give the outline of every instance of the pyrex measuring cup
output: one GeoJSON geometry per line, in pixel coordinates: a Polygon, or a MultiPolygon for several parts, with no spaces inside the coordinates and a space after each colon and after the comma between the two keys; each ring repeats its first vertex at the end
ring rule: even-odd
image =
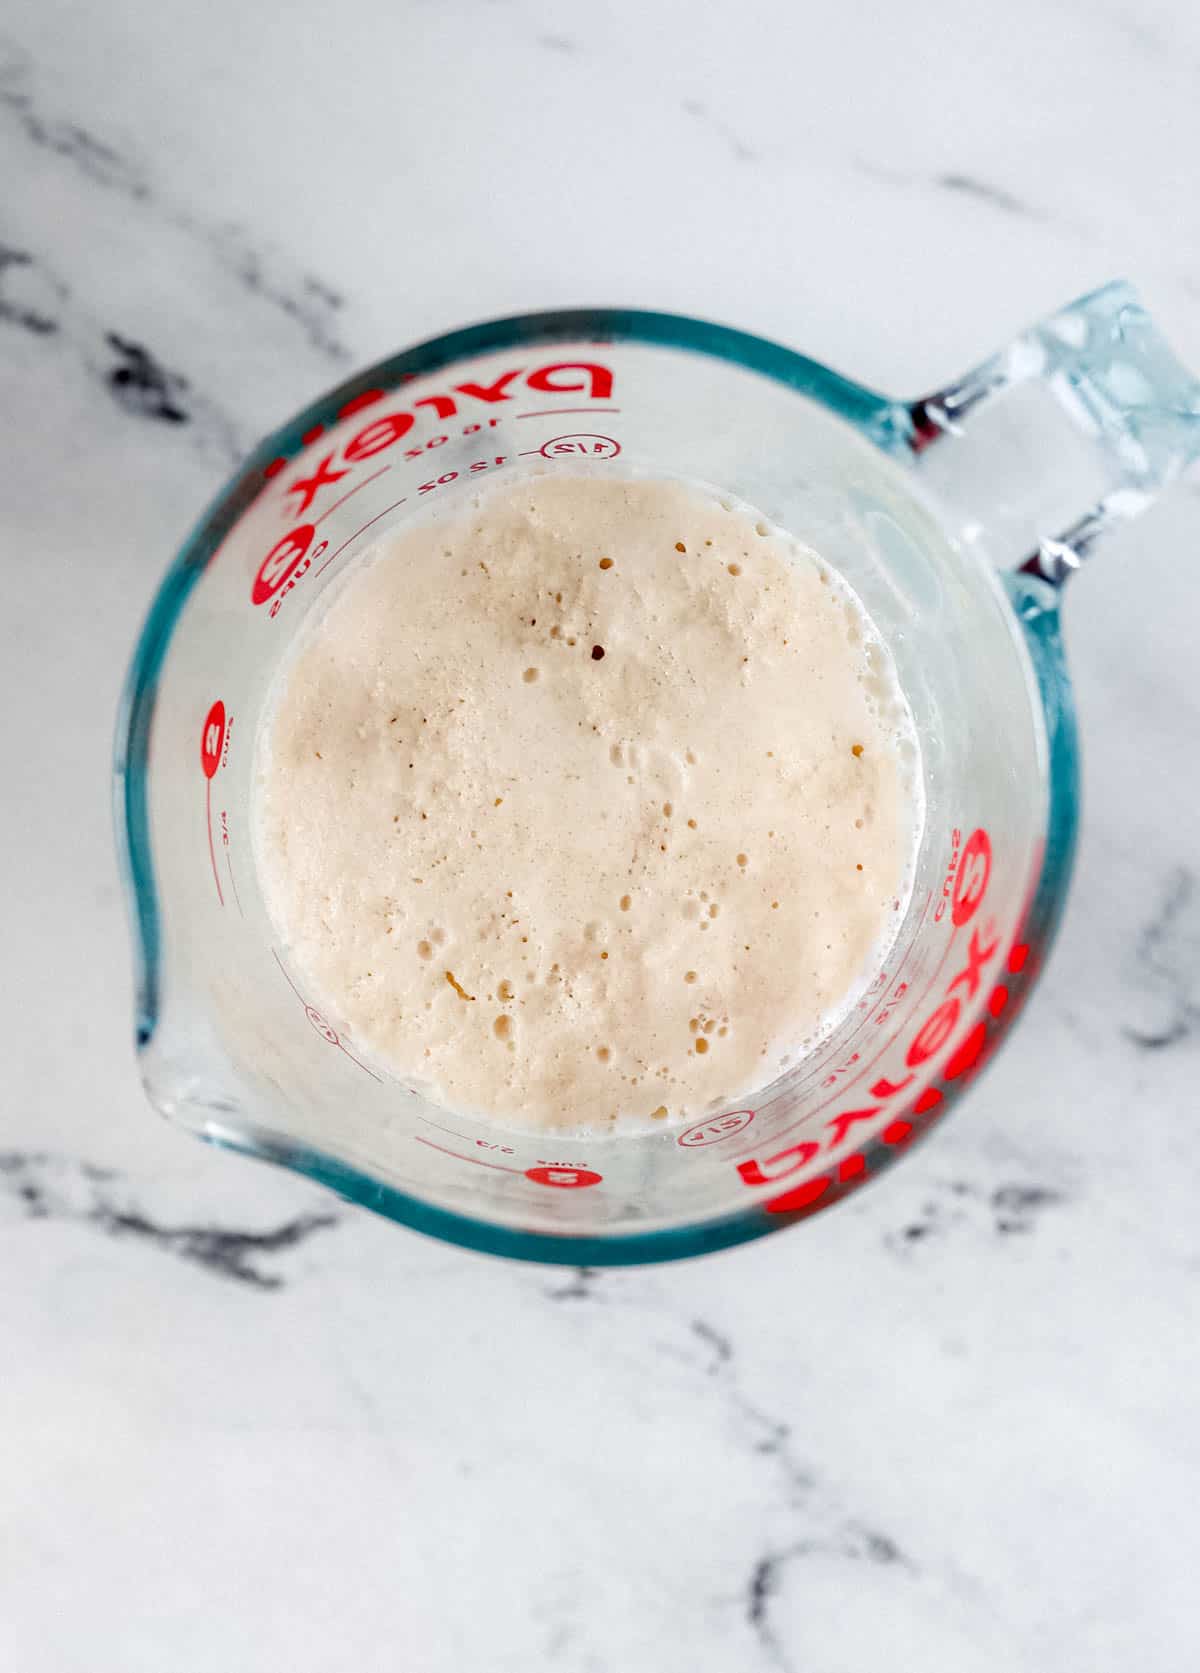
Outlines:
{"type": "Polygon", "coordinates": [[[529,1258],[603,1265],[679,1257],[755,1237],[829,1205],[877,1174],[947,1110],[1009,1031],[1045,956],[1067,886],[1077,809],[1075,726],[1059,637],[1060,586],[1113,520],[1137,512],[1200,448],[1200,387],[1172,357],[1128,287],[1115,284],[1063,310],[953,387],[914,403],[886,399],[761,338],[683,317],[628,310],[583,310],[492,321],[421,344],[349,380],[267,440],[209,510],[167,574],[137,646],[120,716],[115,788],[137,949],[137,1041],[145,1087],[158,1108],[205,1138],[283,1164],[397,1220],[468,1246],[529,1258]],[[289,970],[263,906],[248,838],[253,745],[266,692],[302,621],[356,554],[385,531],[502,475],[579,469],[679,476],[721,485],[814,547],[846,575],[889,640],[923,740],[927,819],[912,900],[886,965],[852,1014],[821,1047],[750,1098],[686,1126],[612,1138],[537,1135],[455,1115],[387,1075],[289,970]]]}

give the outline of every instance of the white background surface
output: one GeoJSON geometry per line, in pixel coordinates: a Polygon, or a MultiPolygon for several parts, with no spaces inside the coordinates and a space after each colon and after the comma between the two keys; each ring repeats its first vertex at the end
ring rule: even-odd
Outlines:
{"type": "Polygon", "coordinates": [[[277,7],[7,0],[0,17],[0,770],[5,913],[0,965],[0,1665],[17,1673],[403,1673],[922,1669],[922,1673],[1181,1673],[1198,1663],[1197,1350],[1200,1010],[1196,652],[1200,496],[1182,487],[1074,586],[1068,623],[1087,753],[1085,837],[1059,950],[1015,1041],[954,1120],[882,1184],[796,1232],[686,1267],[587,1277],[472,1258],[345,1208],[301,1182],[198,1147],[150,1114],[131,1062],[128,945],[111,849],[107,777],[113,708],[132,637],[168,557],[242,449],[352,366],[465,319],[550,304],[628,302],[705,314],[778,337],[872,384],[912,395],[962,370],[1033,318],[1119,272],[1133,277],[1179,350],[1200,366],[1200,17],[1186,4],[936,4],[929,7],[537,3],[533,0],[277,7]],[[113,383],[141,345],[165,378],[165,394],[113,383]]]}

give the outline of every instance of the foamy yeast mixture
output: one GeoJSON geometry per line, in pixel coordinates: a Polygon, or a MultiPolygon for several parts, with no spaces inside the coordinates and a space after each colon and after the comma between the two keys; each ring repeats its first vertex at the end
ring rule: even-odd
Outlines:
{"type": "Polygon", "coordinates": [[[921,819],[917,745],[889,655],[855,597],[815,554],[748,512],[678,481],[552,475],[522,481],[380,543],[351,574],[284,670],[257,745],[256,851],[268,908],[306,993],[390,1068],[452,1109],[545,1127],[589,1127],[688,1117],[766,1084],[848,1005],[884,956],[906,898],[921,819]]]}

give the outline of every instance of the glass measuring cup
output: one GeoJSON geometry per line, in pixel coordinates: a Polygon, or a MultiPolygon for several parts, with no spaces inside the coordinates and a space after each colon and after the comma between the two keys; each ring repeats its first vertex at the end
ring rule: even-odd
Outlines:
{"type": "Polygon", "coordinates": [[[751,1239],[828,1206],[876,1175],[945,1113],[1009,1031],[1043,962],[1068,882],[1077,810],[1076,733],[1060,638],[1060,587],[1112,522],[1134,514],[1200,450],[1200,387],[1172,356],[1128,287],[1114,284],[1055,315],[954,385],[915,403],[883,398],[772,342],[689,318],[630,310],[581,310],[492,321],[420,344],[350,379],[268,439],[215,501],[165,577],[134,654],[119,719],[116,767],[117,822],[136,940],[138,1057],[155,1106],[204,1138],[290,1167],[377,1211],[454,1243],[524,1258],[601,1265],[675,1258],[751,1239]],[[813,1052],[751,1098],[687,1126],[611,1137],[536,1134],[455,1115],[390,1077],[290,973],[261,900],[248,836],[253,744],[264,700],[301,622],[358,552],[383,533],[502,476],[579,469],[684,477],[720,485],[814,547],[848,578],[890,643],[923,740],[927,818],[912,899],[885,968],[840,1027],[813,1052]]]}

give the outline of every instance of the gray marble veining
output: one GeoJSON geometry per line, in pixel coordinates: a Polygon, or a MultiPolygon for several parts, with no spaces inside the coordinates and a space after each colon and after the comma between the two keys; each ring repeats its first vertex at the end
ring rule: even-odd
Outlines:
{"type": "Polygon", "coordinates": [[[1073,582],[1065,612],[1085,746],[1085,811],[1077,877],[1060,944],[1017,1036],[950,1123],[882,1183],[792,1234],[680,1268],[623,1272],[507,1266],[425,1241],[339,1204],[299,1180],[196,1145],[151,1116],[131,1065],[126,935],[112,857],[106,775],[113,711],[131,641],[165,562],[231,466],[262,434],[347,370],[436,329],[521,308],[598,301],[678,308],[773,334],[882,389],[936,388],[1058,304],[1122,271],[1135,278],[1180,353],[1200,366],[1199,210],[1186,168],[1199,136],[1200,21],[1180,0],[1152,8],[1015,5],[969,20],[948,0],[918,16],[874,8],[821,17],[782,6],[568,13],[546,0],[325,10],[306,0],[277,17],[232,5],[69,9],[59,0],[11,0],[0,41],[0,546],[6,916],[0,952],[0,1340],[0,1665],[31,1673],[289,1668],[289,1672],[561,1673],[873,1673],[881,1664],[940,1673],[1191,1673],[1200,1652],[1195,1606],[1200,1156],[1192,1139],[1200,1025],[1196,637],[1200,496],[1187,485],[1073,582]]]}

